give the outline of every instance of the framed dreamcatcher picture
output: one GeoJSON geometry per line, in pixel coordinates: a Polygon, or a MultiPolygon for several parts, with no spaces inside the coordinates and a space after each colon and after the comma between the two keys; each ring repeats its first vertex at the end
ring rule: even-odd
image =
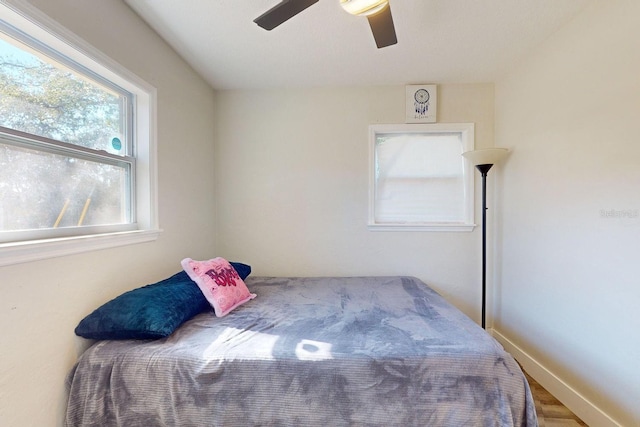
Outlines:
{"type": "Polygon", "coordinates": [[[406,85],[406,123],[436,123],[437,91],[437,85],[406,85]]]}

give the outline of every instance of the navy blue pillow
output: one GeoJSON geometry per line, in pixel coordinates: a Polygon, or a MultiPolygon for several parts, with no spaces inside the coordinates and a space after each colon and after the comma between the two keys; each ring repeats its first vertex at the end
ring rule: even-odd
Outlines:
{"type": "Polygon", "coordinates": [[[230,263],[234,268],[240,277],[243,281],[249,276],[251,272],[251,268],[249,265],[241,263],[235,262],[230,262],[230,263]]]}
{"type": "MultiPolygon", "coordinates": [[[[101,340],[137,339],[155,339],[168,336],[183,323],[198,314],[211,309],[211,307],[195,282],[190,279],[186,272],[182,271],[157,283],[149,285],[129,291],[104,304],[83,319],[75,329],[76,335],[86,338],[101,340]]],[[[231,263],[243,280],[250,274],[252,268],[244,263],[231,263]]]]}

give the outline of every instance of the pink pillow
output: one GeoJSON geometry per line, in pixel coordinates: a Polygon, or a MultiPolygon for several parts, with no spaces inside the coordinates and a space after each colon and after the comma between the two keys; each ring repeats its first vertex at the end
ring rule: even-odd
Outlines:
{"type": "Polygon", "coordinates": [[[205,297],[214,309],[216,316],[220,317],[224,316],[240,305],[256,297],[256,294],[250,293],[246,285],[235,270],[228,261],[220,257],[205,261],[197,261],[187,258],[181,261],[181,265],[190,278],[198,285],[205,297]]]}

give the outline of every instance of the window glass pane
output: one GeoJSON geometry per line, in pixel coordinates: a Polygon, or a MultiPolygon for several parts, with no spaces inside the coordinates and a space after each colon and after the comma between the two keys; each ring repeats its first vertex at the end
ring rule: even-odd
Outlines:
{"type": "Polygon", "coordinates": [[[113,154],[127,155],[128,145],[126,141],[126,96],[97,82],[85,75],[81,75],[57,61],[38,52],[17,40],[0,32],[0,126],[93,149],[106,151],[113,154]]]}
{"type": "Polygon", "coordinates": [[[157,212],[157,167],[155,133],[156,89],[24,1],[6,3],[0,0],[0,266],[128,244],[155,240],[159,234],[157,212]]]}
{"type": "Polygon", "coordinates": [[[375,212],[374,219],[376,223],[395,223],[464,222],[466,213],[465,200],[464,161],[461,155],[463,150],[460,132],[446,133],[434,133],[377,134],[375,144],[375,212]]]}
{"type": "Polygon", "coordinates": [[[0,142],[0,230],[9,231],[64,227],[120,224],[129,222],[129,197],[127,184],[131,169],[127,163],[117,164],[100,163],[80,158],[55,154],[0,142]]]}

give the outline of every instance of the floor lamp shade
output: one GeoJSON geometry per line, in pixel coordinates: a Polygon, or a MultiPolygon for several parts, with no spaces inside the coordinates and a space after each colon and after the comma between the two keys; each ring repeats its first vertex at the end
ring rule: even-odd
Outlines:
{"type": "Polygon", "coordinates": [[[489,165],[493,165],[498,163],[505,158],[509,150],[505,148],[487,148],[464,152],[462,155],[469,160],[475,166],[488,164],[489,165]]]}
{"type": "Polygon", "coordinates": [[[498,163],[506,157],[508,150],[504,148],[490,148],[486,149],[482,149],[465,152],[462,155],[472,163],[478,170],[481,174],[482,178],[482,328],[486,328],[486,209],[486,177],[488,172],[494,164],[498,163]]]}

